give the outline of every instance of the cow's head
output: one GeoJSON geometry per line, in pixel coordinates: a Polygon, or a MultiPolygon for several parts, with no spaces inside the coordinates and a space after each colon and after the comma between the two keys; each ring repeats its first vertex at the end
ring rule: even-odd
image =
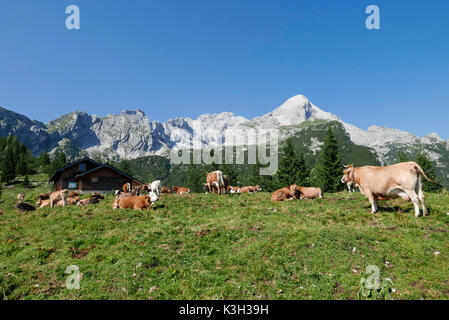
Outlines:
{"type": "Polygon", "coordinates": [[[171,189],[172,192],[175,193],[177,192],[178,188],[177,186],[172,186],[171,189]]]}
{"type": "Polygon", "coordinates": [[[151,191],[149,194],[149,198],[151,202],[152,203],[157,202],[159,199],[160,198],[156,195],[157,194],[151,191]]]}
{"type": "Polygon", "coordinates": [[[292,196],[297,197],[297,193],[298,195],[299,193],[298,185],[296,184],[292,184],[290,187],[290,192],[292,196]]]}
{"type": "Polygon", "coordinates": [[[353,165],[352,164],[350,165],[345,166],[343,177],[341,179],[341,183],[345,183],[346,184],[350,182],[352,182],[354,183],[353,179],[354,175],[353,173],[355,169],[353,165]]]}
{"type": "Polygon", "coordinates": [[[255,186],[255,191],[257,192],[261,192],[262,190],[262,188],[258,185],[255,186]]]}

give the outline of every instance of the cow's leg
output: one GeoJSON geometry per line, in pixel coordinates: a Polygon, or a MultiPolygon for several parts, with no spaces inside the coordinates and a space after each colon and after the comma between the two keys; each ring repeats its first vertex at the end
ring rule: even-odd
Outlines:
{"type": "Polygon", "coordinates": [[[404,190],[407,194],[413,203],[414,204],[415,212],[415,217],[419,217],[420,215],[419,199],[417,194],[416,194],[415,190],[409,190],[411,191],[404,190]]]}
{"type": "Polygon", "coordinates": [[[427,209],[425,202],[425,196],[422,189],[422,183],[421,176],[418,181],[418,197],[422,205],[423,211],[423,215],[428,216],[430,215],[427,209]]]}
{"type": "Polygon", "coordinates": [[[349,184],[347,184],[349,194],[350,192],[351,194],[351,185],[349,184]]]}
{"type": "Polygon", "coordinates": [[[372,208],[371,212],[374,213],[378,212],[377,199],[377,197],[373,196],[370,192],[368,195],[367,193],[367,198],[368,198],[371,204],[371,208],[372,208]]]}

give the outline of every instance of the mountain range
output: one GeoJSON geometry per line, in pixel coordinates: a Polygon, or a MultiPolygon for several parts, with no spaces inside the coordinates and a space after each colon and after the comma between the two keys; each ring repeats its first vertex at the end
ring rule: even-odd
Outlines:
{"type": "Polygon", "coordinates": [[[62,149],[72,159],[88,155],[94,158],[110,159],[116,161],[122,159],[133,159],[145,156],[158,155],[167,156],[170,150],[188,148],[191,143],[200,143],[205,147],[215,146],[227,143],[225,139],[226,132],[247,127],[268,129],[275,128],[281,130],[281,138],[292,136],[307,136],[309,140],[304,143],[313,155],[321,148],[322,138],[308,134],[315,123],[336,124],[344,130],[347,140],[355,145],[368,148],[380,165],[395,162],[399,149],[413,157],[421,149],[434,163],[439,174],[443,180],[449,180],[449,140],[443,140],[435,132],[420,138],[410,133],[395,129],[376,126],[372,126],[365,130],[345,122],[335,115],[318,108],[304,95],[298,95],[289,99],[273,111],[262,116],[250,119],[227,112],[215,114],[205,114],[196,119],[184,118],[175,118],[165,122],[151,121],[142,110],[127,110],[117,114],[112,114],[102,117],[79,111],[64,115],[47,123],[31,120],[25,116],[0,107],[0,136],[15,135],[31,149],[35,156],[47,150],[52,154],[62,149]],[[194,135],[201,130],[201,136],[194,135]]]}

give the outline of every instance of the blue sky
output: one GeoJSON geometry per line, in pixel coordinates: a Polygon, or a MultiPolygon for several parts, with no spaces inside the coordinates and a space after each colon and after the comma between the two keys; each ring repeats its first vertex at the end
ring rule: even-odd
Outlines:
{"type": "Polygon", "coordinates": [[[269,112],[293,95],[304,94],[318,107],[336,114],[347,122],[365,128],[373,124],[406,130],[420,136],[436,131],[443,139],[449,139],[449,0],[419,1],[332,1],[316,0],[312,1],[194,0],[175,1],[73,0],[8,1],[0,0],[0,106],[45,122],[65,113],[82,110],[100,115],[136,108],[142,108],[151,120],[165,121],[178,116],[195,118],[204,113],[228,111],[250,118],[269,112]],[[65,27],[65,8],[72,4],[78,5],[81,12],[81,30],[68,31],[65,27]],[[378,5],[381,15],[381,30],[365,29],[365,8],[371,4],[378,5]]]}

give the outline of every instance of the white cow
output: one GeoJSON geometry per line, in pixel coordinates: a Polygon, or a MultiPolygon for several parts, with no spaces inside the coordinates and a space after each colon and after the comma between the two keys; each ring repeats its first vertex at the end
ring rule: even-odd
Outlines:
{"type": "Polygon", "coordinates": [[[160,196],[161,192],[161,181],[159,180],[155,180],[157,181],[152,182],[148,187],[150,191],[150,192],[154,192],[157,196],[160,196]]]}

